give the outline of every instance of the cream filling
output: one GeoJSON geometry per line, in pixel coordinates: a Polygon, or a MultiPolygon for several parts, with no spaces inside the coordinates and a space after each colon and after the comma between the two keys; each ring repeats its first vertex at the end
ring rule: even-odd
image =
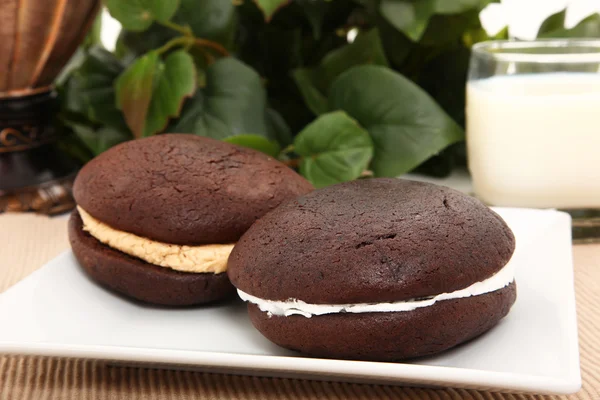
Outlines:
{"type": "Polygon", "coordinates": [[[499,290],[509,285],[514,279],[514,264],[510,262],[499,271],[488,279],[473,284],[467,288],[448,293],[444,293],[428,298],[386,303],[327,304],[310,304],[298,299],[291,299],[284,301],[276,301],[263,299],[253,296],[238,289],[238,293],[241,299],[257,305],[261,311],[266,312],[270,315],[281,316],[301,315],[308,318],[314,315],[320,315],[338,313],[359,313],[382,312],[400,312],[411,311],[419,308],[431,306],[439,301],[464,298],[488,293],[499,290]]]}
{"type": "Polygon", "coordinates": [[[100,242],[112,248],[152,264],[183,272],[200,273],[224,273],[227,269],[227,260],[235,244],[215,244],[192,246],[169,244],[155,241],[126,232],[115,229],[89,215],[85,210],[77,206],[78,211],[83,221],[83,229],[100,242]]]}

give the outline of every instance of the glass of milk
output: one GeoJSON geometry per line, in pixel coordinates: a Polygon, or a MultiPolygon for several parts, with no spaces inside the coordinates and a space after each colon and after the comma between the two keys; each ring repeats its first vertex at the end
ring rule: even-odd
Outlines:
{"type": "Polygon", "coordinates": [[[583,209],[600,209],[600,40],[560,40],[531,41],[496,41],[480,43],[473,47],[467,90],[467,142],[469,165],[476,196],[489,205],[542,208],[583,209]]]}

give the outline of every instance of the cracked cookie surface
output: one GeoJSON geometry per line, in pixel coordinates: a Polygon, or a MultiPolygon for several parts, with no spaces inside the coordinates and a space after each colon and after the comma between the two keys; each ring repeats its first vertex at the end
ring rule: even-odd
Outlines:
{"type": "Polygon", "coordinates": [[[265,299],[282,301],[292,298],[316,304],[371,303],[400,301],[437,295],[462,289],[492,276],[508,262],[514,250],[515,240],[511,231],[501,218],[478,200],[446,187],[399,179],[370,179],[350,182],[318,190],[284,204],[255,223],[236,245],[229,258],[228,275],[235,286],[247,293],[265,299]]]}
{"type": "Polygon", "coordinates": [[[311,191],[312,187],[308,181],[280,162],[262,153],[205,137],[181,134],[167,134],[123,143],[98,156],[83,167],[75,181],[73,191],[76,202],[92,216],[114,228],[162,242],[181,245],[233,243],[259,218],[285,200],[311,191]]]}

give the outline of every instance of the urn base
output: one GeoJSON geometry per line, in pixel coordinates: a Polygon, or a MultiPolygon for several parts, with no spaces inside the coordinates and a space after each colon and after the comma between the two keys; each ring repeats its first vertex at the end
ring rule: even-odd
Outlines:
{"type": "Polygon", "coordinates": [[[79,165],[67,155],[60,151],[56,145],[57,134],[54,122],[57,110],[56,94],[50,87],[0,95],[0,213],[6,211],[32,211],[50,215],[65,212],[74,207],[71,191],[72,182],[79,165]]]}

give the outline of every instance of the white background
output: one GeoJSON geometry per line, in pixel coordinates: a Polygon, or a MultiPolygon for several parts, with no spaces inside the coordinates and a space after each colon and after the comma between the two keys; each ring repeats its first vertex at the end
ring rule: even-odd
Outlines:
{"type": "Polygon", "coordinates": [[[569,28],[575,25],[587,16],[596,12],[600,12],[600,0],[502,0],[501,4],[492,4],[482,12],[481,19],[484,26],[491,33],[495,33],[507,25],[509,25],[511,35],[523,39],[534,39],[540,25],[546,17],[567,7],[566,21],[565,25],[569,28]]]}

